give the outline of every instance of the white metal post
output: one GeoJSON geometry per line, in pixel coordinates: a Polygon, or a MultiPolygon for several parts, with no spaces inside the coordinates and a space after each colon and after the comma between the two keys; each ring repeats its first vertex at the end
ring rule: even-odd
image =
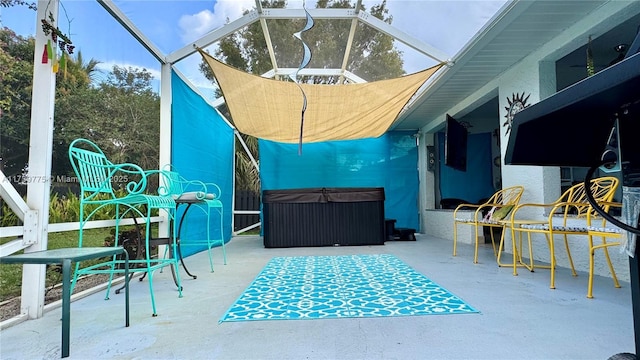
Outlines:
{"type": "MultiPolygon", "coordinates": [[[[58,20],[59,0],[50,0],[37,2],[37,17],[34,62],[31,119],[28,165],[27,205],[30,209],[25,216],[24,223],[24,241],[31,245],[25,249],[26,253],[47,249],[48,239],[48,226],[53,135],[55,88],[56,79],[52,69],[52,60],[42,63],[43,53],[49,36],[45,35],[40,22],[41,18],[49,20],[49,12],[55,20],[58,20]]],[[[43,315],[45,282],[45,266],[28,264],[23,266],[22,285],[21,313],[27,313],[29,318],[39,318],[43,315]]],[[[52,41],[54,51],[58,46],[52,41]]],[[[56,21],[50,25],[57,26],[56,21]]]]}
{"type": "MultiPolygon", "coordinates": [[[[171,79],[171,64],[165,63],[161,65],[160,100],[160,111],[159,164],[160,168],[171,163],[172,149],[171,150],[172,138],[172,115],[171,110],[172,102],[171,79]]],[[[163,221],[159,225],[159,237],[169,237],[170,227],[170,222],[166,213],[161,212],[159,216],[163,217],[163,221]]],[[[158,254],[165,254],[164,249],[160,249],[158,254]]],[[[159,181],[164,181],[162,175],[159,181]]]]}

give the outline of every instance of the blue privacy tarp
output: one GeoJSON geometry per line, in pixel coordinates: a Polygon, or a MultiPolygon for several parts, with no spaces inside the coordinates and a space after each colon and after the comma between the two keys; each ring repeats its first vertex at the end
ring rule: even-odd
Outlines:
{"type": "Polygon", "coordinates": [[[312,143],[303,144],[301,154],[298,153],[298,144],[282,143],[259,139],[260,167],[260,175],[262,190],[272,190],[314,188],[369,187],[385,187],[385,218],[396,219],[396,227],[419,229],[418,210],[418,193],[419,187],[417,146],[412,132],[390,132],[378,138],[312,143]]]}
{"type": "Polygon", "coordinates": [[[444,150],[444,133],[439,131],[438,135],[439,153],[440,192],[442,200],[451,198],[464,200],[468,203],[477,203],[492,196],[494,192],[492,170],[493,163],[491,149],[491,133],[477,133],[468,135],[467,155],[467,170],[463,172],[445,165],[444,150]]]}
{"type": "MultiPolygon", "coordinates": [[[[186,84],[180,78],[176,73],[172,71],[172,165],[185,179],[216,183],[221,189],[222,195],[220,199],[224,205],[223,230],[225,241],[230,240],[232,233],[231,224],[232,220],[234,156],[234,136],[233,129],[225,122],[220,114],[186,84]]],[[[186,216],[181,233],[182,254],[186,256],[204,250],[207,246],[188,246],[195,239],[201,240],[206,239],[206,213],[192,207],[186,216]]],[[[212,210],[211,234],[220,234],[219,215],[212,210]]],[[[178,209],[177,218],[179,220],[187,206],[183,205],[178,209]]]]}

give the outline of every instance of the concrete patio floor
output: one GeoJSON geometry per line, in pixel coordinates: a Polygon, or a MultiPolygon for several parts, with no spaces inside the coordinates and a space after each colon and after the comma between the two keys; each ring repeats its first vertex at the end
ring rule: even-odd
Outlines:
{"type": "MultiPolygon", "coordinates": [[[[460,244],[458,257],[452,257],[452,241],[417,234],[417,242],[391,242],[378,246],[265,249],[259,236],[238,236],[227,245],[228,265],[223,265],[220,249],[215,250],[215,273],[210,272],[206,251],[186,258],[187,267],[199,277],[190,279],[182,272],[184,298],[179,298],[168,269],[153,278],[159,317],[152,317],[147,281],[131,281],[131,327],[124,328],[123,295],[111,295],[111,300],[104,301],[104,290],[75,301],[71,305],[71,346],[69,359],[413,359],[605,359],[618,353],[635,351],[629,283],[622,283],[622,289],[615,289],[610,278],[596,277],[594,284],[594,299],[586,299],[587,273],[572,278],[569,269],[557,269],[556,290],[549,289],[549,271],[543,270],[532,273],[523,270],[514,278],[510,268],[498,268],[489,245],[481,248],[480,264],[472,264],[473,247],[460,244]],[[391,253],[479,310],[480,314],[440,315],[377,318],[230,322],[219,323],[220,318],[272,257],[282,256],[368,254],[391,253]]],[[[0,331],[0,359],[59,359],[61,354],[61,309],[57,307],[47,312],[43,318],[20,323],[0,331]]]]}

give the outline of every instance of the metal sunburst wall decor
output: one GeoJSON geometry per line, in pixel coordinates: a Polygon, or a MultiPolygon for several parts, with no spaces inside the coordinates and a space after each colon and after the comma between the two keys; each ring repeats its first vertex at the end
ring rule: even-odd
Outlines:
{"type": "Polygon", "coordinates": [[[507,112],[505,115],[506,120],[502,125],[507,127],[506,134],[510,133],[513,118],[515,114],[531,105],[526,103],[530,96],[530,94],[525,97],[525,92],[521,93],[523,94],[513,93],[511,98],[507,97],[508,105],[504,108],[507,112]]]}

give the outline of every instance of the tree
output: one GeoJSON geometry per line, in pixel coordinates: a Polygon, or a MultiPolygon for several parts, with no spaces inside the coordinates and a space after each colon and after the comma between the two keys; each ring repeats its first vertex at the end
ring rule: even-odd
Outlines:
{"type": "MultiPolygon", "coordinates": [[[[363,24],[359,24],[354,38],[347,65],[348,70],[369,81],[398,77],[404,74],[401,52],[394,48],[392,37],[374,30],[363,24]]],[[[273,69],[262,27],[257,22],[220,40],[214,55],[231,66],[258,75],[273,69]]],[[[349,20],[316,19],[314,27],[301,35],[312,51],[311,68],[341,68],[351,24],[349,20]]],[[[306,20],[268,20],[268,27],[278,67],[284,68],[288,67],[297,68],[302,58],[303,50],[299,40],[291,35],[303,28],[306,20]]],[[[259,175],[252,165],[248,156],[241,146],[237,146],[236,180],[238,188],[259,191],[259,175]]],[[[393,18],[389,16],[385,0],[379,4],[371,6],[370,14],[390,24],[393,18]]],[[[318,0],[316,8],[352,8],[351,2],[347,0],[318,0]]],[[[299,81],[318,84],[334,84],[340,81],[339,77],[330,77],[308,76],[299,81]]],[[[242,136],[252,153],[257,158],[257,139],[243,134],[242,136]]],[[[266,8],[283,8],[288,4],[284,0],[263,1],[262,6],[266,8]]],[[[215,78],[209,66],[203,61],[200,65],[200,71],[210,80],[215,82],[215,78]]],[[[219,110],[232,122],[234,121],[225,106],[219,110]]],[[[360,10],[365,10],[363,5],[360,10]]]]}
{"type": "Polygon", "coordinates": [[[127,68],[114,66],[104,81],[94,86],[90,83],[98,62],[92,58],[85,64],[79,52],[78,57],[69,67],[67,75],[61,80],[57,88],[59,96],[56,100],[56,116],[54,136],[54,174],[72,174],[67,153],[68,146],[76,138],[86,138],[98,144],[112,162],[118,163],[127,162],[135,163],[145,169],[158,168],[160,102],[159,95],[152,90],[151,83],[153,78],[150,72],[145,69],[127,68]]]}
{"type": "Polygon", "coordinates": [[[152,90],[151,82],[153,78],[152,74],[145,69],[129,68],[114,66],[106,81],[100,84],[99,89],[103,98],[103,104],[107,118],[103,119],[102,125],[103,141],[108,140],[115,162],[134,162],[146,169],[158,168],[159,147],[160,109],[160,96],[152,90]]]}
{"type": "Polygon", "coordinates": [[[86,63],[80,50],[75,57],[70,57],[66,63],[66,68],[60,70],[56,75],[56,104],[53,139],[53,145],[52,174],[59,175],[72,175],[73,171],[68,158],[68,147],[74,139],[85,135],[84,127],[74,126],[78,118],[82,118],[85,127],[93,121],[99,111],[95,111],[95,104],[99,103],[100,98],[99,91],[91,84],[97,69],[96,67],[100,62],[92,58],[86,63]]]}
{"type": "Polygon", "coordinates": [[[76,56],[68,58],[69,61],[66,62],[66,66],[59,71],[56,76],[56,89],[59,97],[63,95],[67,95],[78,89],[91,87],[93,81],[98,70],[97,66],[101,62],[92,58],[86,62],[81,51],[78,51],[76,56]]]}
{"type": "Polygon", "coordinates": [[[0,0],[0,7],[9,7],[19,5],[23,6],[27,6],[28,8],[33,10],[37,10],[37,5],[33,2],[29,2],[21,0],[0,0]]]}
{"type": "Polygon", "coordinates": [[[0,32],[0,164],[4,173],[10,178],[14,175],[20,174],[28,159],[28,147],[30,122],[33,63],[35,40],[31,38],[23,38],[7,28],[2,28],[0,32]]]}
{"type": "MultiPolygon", "coordinates": [[[[152,90],[151,83],[153,76],[145,69],[114,66],[105,80],[94,87],[79,87],[69,94],[56,100],[56,119],[62,119],[56,126],[56,145],[60,144],[60,151],[54,146],[54,157],[58,155],[66,156],[66,150],[72,140],[81,137],[86,138],[98,144],[112,162],[118,163],[127,162],[135,163],[146,169],[158,168],[160,101],[159,95],[152,90]]],[[[94,68],[91,62],[78,67],[83,69],[94,68]]]]}
{"type": "MultiPolygon", "coordinates": [[[[145,168],[158,168],[160,102],[158,94],[154,93],[151,86],[152,76],[149,71],[115,66],[104,82],[95,84],[95,75],[99,61],[92,59],[86,61],[79,50],[76,56],[68,59],[66,66],[56,74],[56,91],[52,163],[52,175],[73,175],[67,153],[69,144],[75,139],[81,137],[91,139],[102,147],[108,157],[115,162],[134,162],[145,168]]],[[[28,158],[34,49],[35,41],[33,37],[24,38],[5,28],[0,30],[0,156],[2,171],[10,178],[20,174],[27,165],[28,158]]]]}

